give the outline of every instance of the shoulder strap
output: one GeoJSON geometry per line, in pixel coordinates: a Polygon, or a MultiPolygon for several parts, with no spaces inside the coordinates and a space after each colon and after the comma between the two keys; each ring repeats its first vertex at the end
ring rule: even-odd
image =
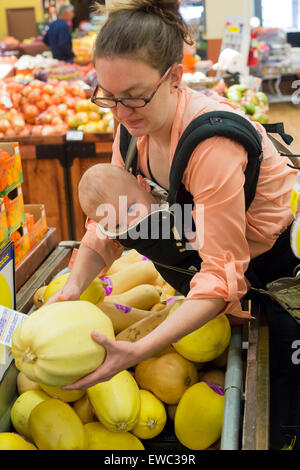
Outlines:
{"type": "MultiPolygon", "coordinates": [[[[245,172],[245,184],[246,210],[248,209],[255,195],[260,165],[262,158],[262,151],[261,136],[251,123],[245,118],[235,113],[224,111],[213,111],[202,115],[193,120],[183,133],[179,141],[174,155],[173,162],[170,173],[170,187],[168,201],[170,205],[176,202],[178,190],[181,184],[183,174],[188,163],[190,157],[198,144],[208,138],[216,136],[222,136],[238,142],[243,145],[248,154],[248,163],[245,172]]],[[[218,165],[227,165],[222,159],[222,154],[215,164],[218,165]]]]}
{"type": "MultiPolygon", "coordinates": [[[[292,165],[297,169],[299,169],[299,163],[300,155],[298,154],[294,154],[284,145],[272,136],[268,135],[269,138],[279,153],[283,156],[288,157],[292,165]]],[[[290,166],[292,166],[291,165],[287,165],[290,166]]]]}
{"type": "Polygon", "coordinates": [[[293,137],[288,134],[285,133],[284,127],[284,123],[282,122],[277,122],[279,123],[262,124],[268,134],[276,134],[280,135],[280,136],[287,145],[289,145],[294,141],[293,137]]]}
{"type": "MultiPolygon", "coordinates": [[[[200,142],[210,137],[218,135],[237,141],[243,145],[247,151],[248,155],[248,163],[245,172],[245,186],[246,210],[248,209],[255,195],[260,165],[262,157],[261,137],[252,124],[246,119],[235,113],[223,111],[217,111],[206,113],[193,120],[183,134],[178,144],[176,149],[170,174],[170,188],[168,200],[170,204],[176,202],[177,195],[185,168],[193,151],[200,142]]],[[[120,151],[125,164],[126,169],[136,175],[137,171],[137,154],[136,143],[137,139],[131,136],[125,127],[121,124],[120,133],[120,151]]],[[[263,124],[268,134],[273,133],[279,134],[284,141],[288,145],[293,141],[292,137],[285,133],[283,123],[263,124]]],[[[268,135],[277,150],[284,156],[288,157],[293,164],[299,168],[298,159],[300,155],[295,155],[286,147],[272,136],[268,135]]]]}
{"type": "Polygon", "coordinates": [[[137,171],[137,158],[138,156],[136,144],[137,142],[137,138],[132,136],[122,124],[120,127],[120,150],[123,160],[125,164],[125,169],[130,172],[132,172],[136,177],[137,171]]]}

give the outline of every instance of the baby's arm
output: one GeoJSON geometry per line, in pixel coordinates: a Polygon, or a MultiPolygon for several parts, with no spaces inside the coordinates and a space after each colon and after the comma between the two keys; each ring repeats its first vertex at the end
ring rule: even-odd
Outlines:
{"type": "MultiPolygon", "coordinates": [[[[110,266],[114,260],[121,256],[123,249],[117,242],[106,243],[108,241],[100,240],[94,224],[90,224],[89,228],[83,238],[79,249],[76,256],[72,270],[64,287],[48,300],[47,304],[62,300],[78,300],[81,294],[85,290],[95,277],[99,275],[103,269],[110,266]],[[105,253],[105,260],[99,252],[105,253]]],[[[118,130],[113,149],[113,155],[111,163],[123,167],[124,165],[119,149],[119,130],[118,130]]]]}
{"type": "Polygon", "coordinates": [[[105,263],[102,257],[94,250],[82,244],[81,244],[76,256],[76,262],[75,262],[69,277],[64,287],[48,300],[47,304],[65,300],[78,300],[81,294],[101,271],[105,267],[105,263]]]}

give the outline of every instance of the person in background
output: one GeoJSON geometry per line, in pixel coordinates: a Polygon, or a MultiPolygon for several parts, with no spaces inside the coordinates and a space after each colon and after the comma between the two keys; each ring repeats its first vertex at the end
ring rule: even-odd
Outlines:
{"type": "Polygon", "coordinates": [[[53,58],[67,62],[73,62],[74,54],[72,48],[72,37],[71,32],[70,25],[74,16],[74,6],[69,4],[65,4],[60,7],[57,20],[51,23],[43,39],[43,41],[51,50],[53,58]]]}
{"type": "Polygon", "coordinates": [[[195,42],[191,45],[185,43],[184,46],[184,54],[182,63],[183,65],[183,72],[186,73],[192,73],[192,74],[196,72],[196,65],[199,60],[199,57],[197,57],[196,52],[196,47],[195,42]]]}

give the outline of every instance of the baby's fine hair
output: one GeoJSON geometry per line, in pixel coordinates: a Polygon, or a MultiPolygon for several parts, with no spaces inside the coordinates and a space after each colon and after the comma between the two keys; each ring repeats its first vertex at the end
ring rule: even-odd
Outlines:
{"type": "Polygon", "coordinates": [[[105,202],[108,202],[112,196],[111,191],[111,187],[115,187],[115,182],[117,185],[121,182],[127,185],[129,191],[133,184],[137,184],[136,178],[130,173],[125,170],[125,169],[115,165],[107,163],[103,163],[94,165],[85,171],[81,178],[78,188],[78,192],[80,204],[84,212],[87,213],[87,207],[93,206],[95,207],[105,202]]]}
{"type": "Polygon", "coordinates": [[[179,10],[181,2],[177,0],[131,0],[125,3],[115,0],[108,6],[98,5],[97,10],[108,13],[108,17],[98,33],[95,43],[94,52],[94,61],[98,58],[124,57],[142,61],[153,68],[160,71],[161,75],[173,64],[182,62],[184,42],[193,45],[192,31],[182,17],[179,10]]]}

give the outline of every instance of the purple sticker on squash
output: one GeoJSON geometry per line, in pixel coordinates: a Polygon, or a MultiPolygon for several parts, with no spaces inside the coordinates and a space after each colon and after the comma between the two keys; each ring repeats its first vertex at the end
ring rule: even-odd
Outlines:
{"type": "Polygon", "coordinates": [[[225,392],[224,393],[224,388],[217,384],[209,382],[205,380],[202,381],[205,382],[212,390],[218,394],[223,396],[225,392]]]}
{"type": "Polygon", "coordinates": [[[113,284],[111,278],[106,276],[100,278],[104,285],[105,296],[109,296],[112,292],[113,288],[113,284]]]}
{"type": "Polygon", "coordinates": [[[167,299],[166,302],[168,304],[177,300],[179,300],[179,298],[177,297],[171,297],[167,299]]]}
{"type": "Polygon", "coordinates": [[[130,312],[133,309],[130,307],[119,304],[114,304],[115,307],[120,310],[124,313],[125,313],[125,314],[130,312]]]}
{"type": "Polygon", "coordinates": [[[144,255],[141,259],[141,261],[150,261],[150,259],[145,256],[144,255]]]}

